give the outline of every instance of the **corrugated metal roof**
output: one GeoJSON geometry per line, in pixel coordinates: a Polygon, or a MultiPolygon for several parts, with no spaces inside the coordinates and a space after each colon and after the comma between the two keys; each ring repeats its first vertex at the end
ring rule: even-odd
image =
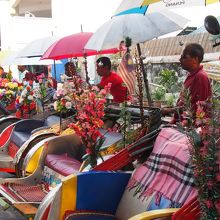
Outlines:
{"type": "MultiPolygon", "coordinates": [[[[202,33],[191,35],[185,35],[173,37],[157,39],[145,42],[145,43],[141,45],[141,50],[144,51],[143,57],[144,56],[148,57],[146,58],[159,57],[164,57],[164,60],[166,56],[173,57],[174,57],[176,61],[176,55],[180,55],[186,44],[191,43],[198,43],[202,45],[204,49],[205,53],[211,53],[209,54],[220,52],[220,46],[213,48],[213,42],[211,41],[212,35],[206,32],[207,33],[202,33]]],[[[215,55],[212,59],[213,60],[217,60],[215,55]]],[[[217,57],[218,60],[220,58],[218,57],[217,57]]]]}

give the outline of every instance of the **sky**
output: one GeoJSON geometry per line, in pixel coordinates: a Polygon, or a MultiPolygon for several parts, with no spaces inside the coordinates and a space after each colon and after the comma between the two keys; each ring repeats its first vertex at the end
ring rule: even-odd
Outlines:
{"type": "MultiPolygon", "coordinates": [[[[103,23],[111,19],[111,17],[114,13],[121,2],[121,0],[61,0],[63,1],[58,0],[54,0],[59,7],[56,7],[57,11],[54,12],[57,18],[56,22],[55,31],[56,30],[64,35],[75,33],[81,31],[81,23],[84,31],[95,32],[103,23]],[[62,23],[65,22],[65,25],[62,23]]],[[[220,15],[220,4],[211,4],[206,7],[202,7],[180,8],[173,10],[175,12],[191,20],[187,25],[190,26],[195,26],[199,27],[203,25],[204,19],[208,15],[212,15],[216,16],[220,15]]]]}
{"type": "Polygon", "coordinates": [[[189,8],[180,8],[173,10],[174,12],[179,14],[185,17],[190,20],[191,21],[187,24],[191,26],[195,26],[199,27],[203,25],[204,21],[204,20],[207,15],[220,16],[220,4],[218,3],[216,4],[211,4],[205,7],[200,7],[196,6],[189,8]]]}

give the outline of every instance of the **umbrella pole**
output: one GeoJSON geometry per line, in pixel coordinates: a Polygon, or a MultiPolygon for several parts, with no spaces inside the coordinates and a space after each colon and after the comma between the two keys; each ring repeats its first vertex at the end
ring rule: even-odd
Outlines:
{"type": "Polygon", "coordinates": [[[84,56],[84,65],[86,77],[86,81],[88,85],[90,85],[90,81],[89,83],[90,79],[88,73],[87,60],[87,58],[88,57],[84,56]]]}
{"type": "Polygon", "coordinates": [[[149,90],[149,88],[147,76],[144,66],[143,61],[141,57],[141,52],[140,45],[138,42],[137,47],[138,54],[140,61],[140,63],[143,75],[144,82],[145,86],[146,92],[148,103],[149,106],[152,107],[152,102],[149,90]]]}
{"type": "Polygon", "coordinates": [[[56,81],[56,64],[54,59],[54,69],[55,79],[56,81]]]}

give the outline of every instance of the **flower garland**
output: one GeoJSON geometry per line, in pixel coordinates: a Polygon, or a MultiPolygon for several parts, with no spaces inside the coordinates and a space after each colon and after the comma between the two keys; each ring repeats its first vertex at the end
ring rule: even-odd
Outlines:
{"type": "Polygon", "coordinates": [[[74,99],[76,102],[76,108],[78,113],[77,117],[77,123],[72,123],[68,126],[73,129],[80,138],[83,144],[86,148],[86,151],[89,156],[89,162],[93,168],[97,163],[97,152],[101,146],[101,141],[103,140],[103,136],[99,130],[103,125],[104,123],[102,119],[104,115],[104,106],[106,102],[106,97],[109,92],[110,88],[109,86],[104,87],[101,91],[95,86],[90,89],[84,90],[82,94],[78,95],[74,94],[74,99]]]}
{"type": "Polygon", "coordinates": [[[194,170],[195,182],[196,186],[198,190],[198,198],[202,209],[201,218],[203,220],[216,220],[220,218],[220,102],[219,98],[217,99],[213,98],[205,102],[198,102],[197,106],[196,116],[195,120],[191,124],[184,122],[184,127],[186,124],[191,126],[188,129],[188,135],[191,145],[190,152],[192,156],[192,161],[194,170]]]}

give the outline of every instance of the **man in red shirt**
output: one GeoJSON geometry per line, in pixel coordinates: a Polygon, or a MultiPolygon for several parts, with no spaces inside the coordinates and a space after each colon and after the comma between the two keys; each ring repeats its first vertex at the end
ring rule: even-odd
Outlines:
{"type": "MultiPolygon", "coordinates": [[[[190,97],[191,101],[191,106],[194,114],[195,114],[197,107],[196,103],[199,101],[204,101],[210,97],[211,97],[212,93],[211,85],[207,74],[203,69],[203,67],[201,64],[202,61],[204,56],[204,51],[201,45],[200,45],[196,43],[191,43],[186,46],[180,58],[180,62],[183,69],[188,71],[189,73],[187,76],[186,80],[184,82],[184,90],[188,90],[189,92],[190,97]]],[[[177,102],[177,107],[181,108],[185,106],[186,104],[184,101],[183,92],[181,92],[179,98],[177,102]]],[[[174,119],[178,119],[177,114],[175,109],[171,109],[170,108],[170,112],[175,112],[174,119]]],[[[167,112],[163,110],[162,112],[170,113],[169,112],[169,111],[167,112]]]]}
{"type": "Polygon", "coordinates": [[[111,62],[109,58],[107,57],[100,57],[96,62],[96,66],[98,75],[102,77],[100,82],[97,86],[101,89],[102,89],[107,85],[110,83],[111,85],[110,92],[113,97],[113,101],[117,103],[121,103],[128,99],[128,90],[125,84],[120,76],[116,73],[112,71],[111,70],[111,62]]]}

